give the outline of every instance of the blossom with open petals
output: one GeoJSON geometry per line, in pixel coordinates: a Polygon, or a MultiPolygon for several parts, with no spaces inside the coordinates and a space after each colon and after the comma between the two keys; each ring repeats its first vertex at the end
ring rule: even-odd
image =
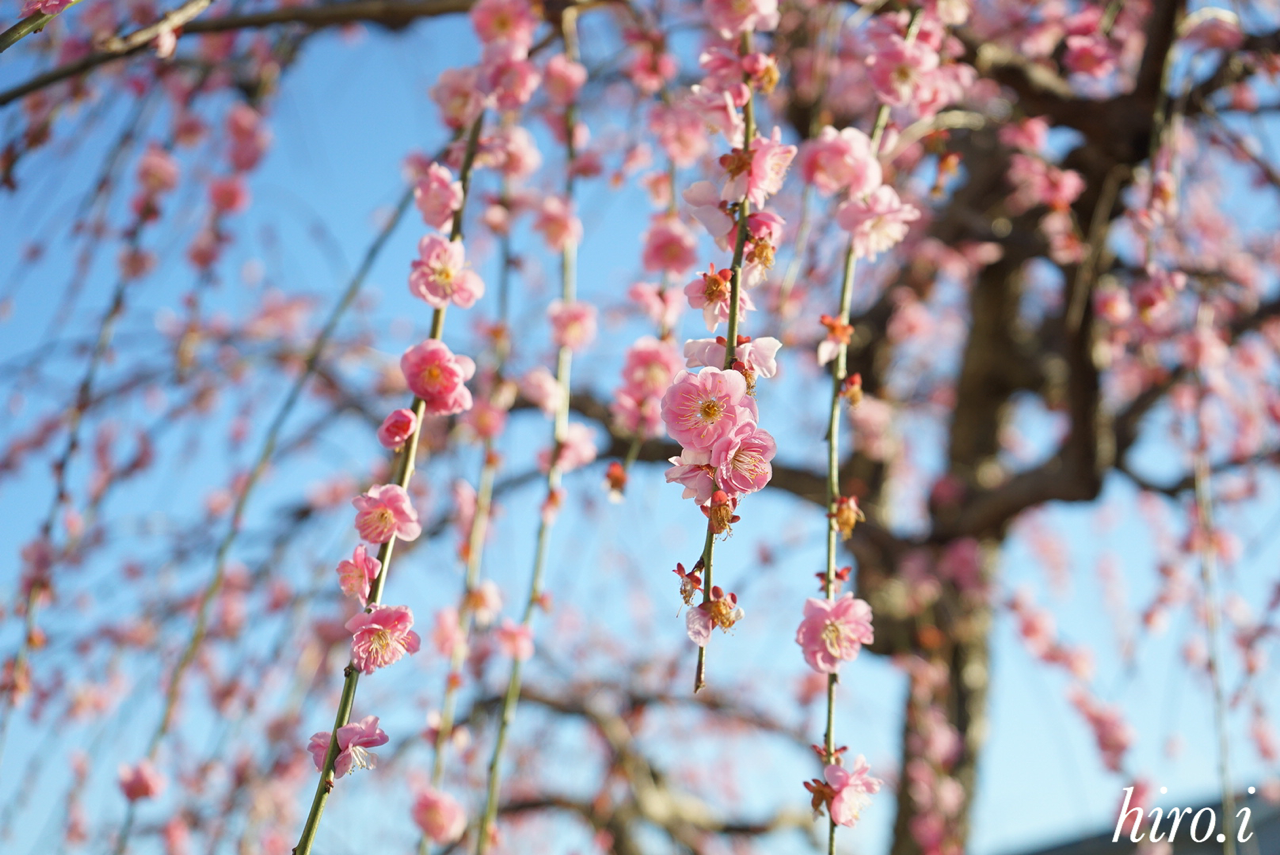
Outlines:
{"type": "Polygon", "coordinates": [[[746,380],[740,373],[707,366],[696,374],[686,371],[679,372],[662,399],[662,417],[670,436],[686,448],[703,451],[709,450],[716,441],[742,421],[755,419],[754,402],[748,397],[746,380]]]}
{"type": "Polygon", "coordinates": [[[344,595],[355,597],[362,606],[366,604],[371,585],[382,567],[379,560],[368,554],[366,547],[363,543],[356,546],[351,559],[340,562],[337,568],[340,586],[344,595]]]}
{"type": "Polygon", "coordinates": [[[354,666],[366,674],[396,662],[406,654],[416,653],[420,646],[420,637],[412,630],[413,618],[410,608],[406,606],[378,606],[371,612],[358,614],[346,622],[345,628],[353,634],[352,645],[352,661],[354,666]]]}
{"type": "MultiPolygon", "coordinates": [[[[383,745],[389,741],[386,733],[378,727],[379,718],[371,715],[358,722],[346,724],[337,731],[339,751],[335,759],[333,770],[335,779],[343,777],[353,769],[376,768],[377,756],[367,749],[383,745]]],[[[310,738],[308,747],[317,770],[323,771],[325,758],[330,747],[332,735],[327,732],[318,732],[310,738]]]]}
{"type": "Polygon", "coordinates": [[[466,812],[459,802],[447,794],[434,789],[429,789],[418,795],[413,807],[412,814],[414,821],[426,837],[436,844],[445,845],[453,843],[460,839],[466,827],[466,812]]]}
{"type": "Polygon", "coordinates": [[[870,604],[847,593],[835,601],[813,598],[807,600],[804,609],[804,617],[797,631],[796,641],[802,648],[806,662],[815,670],[824,673],[836,673],[841,662],[855,659],[862,646],[873,642],[872,614],[870,604]]]}
{"type": "Polygon", "coordinates": [[[516,660],[526,660],[532,656],[534,651],[534,643],[530,627],[522,624],[517,624],[508,618],[503,620],[501,624],[495,631],[495,637],[498,644],[505,654],[516,660]]]}
{"type": "Polygon", "coordinates": [[[421,525],[408,493],[399,485],[375,485],[365,493],[353,499],[352,503],[357,510],[356,527],[362,538],[371,543],[385,543],[393,537],[408,541],[415,540],[421,533],[421,525]]]}
{"type": "Polygon", "coordinates": [[[444,343],[434,339],[430,339],[406,350],[401,359],[401,368],[409,389],[425,403],[425,413],[436,415],[452,415],[470,409],[473,402],[471,394],[464,383],[475,374],[475,362],[465,355],[455,355],[444,343]]]}
{"type": "Polygon", "coordinates": [[[409,281],[410,292],[434,308],[443,309],[451,302],[462,308],[470,308],[484,293],[484,285],[477,273],[465,267],[465,252],[461,241],[451,241],[439,235],[429,233],[419,241],[419,259],[412,260],[409,281]]]}
{"type": "Polygon", "coordinates": [[[840,226],[851,233],[855,254],[859,258],[872,258],[889,249],[904,239],[908,232],[910,223],[920,218],[921,212],[910,204],[902,201],[896,191],[888,185],[882,185],[864,197],[846,202],[837,211],[836,219],[840,226]]]}
{"type": "Polygon", "coordinates": [[[463,192],[461,182],[455,179],[448,168],[438,163],[432,163],[421,173],[414,190],[415,203],[422,215],[425,223],[434,228],[443,230],[451,224],[455,212],[463,203],[463,192]]]}
{"type": "Polygon", "coordinates": [[[597,331],[596,314],[596,307],[590,303],[578,301],[567,303],[555,299],[548,308],[548,314],[552,327],[552,338],[559,347],[566,347],[576,352],[586,348],[594,339],[597,331]]]}
{"type": "Polygon", "coordinates": [[[691,640],[700,647],[704,647],[710,639],[712,629],[718,625],[725,632],[744,617],[744,611],[738,604],[736,594],[724,592],[719,586],[712,586],[708,601],[689,609],[686,618],[686,630],[691,640]]]}
{"type": "Polygon", "coordinates": [[[737,495],[758,491],[764,487],[772,477],[771,461],[777,452],[776,443],[770,434],[751,421],[743,421],[721,436],[711,447],[710,464],[716,468],[716,483],[728,494],[737,495]]]}

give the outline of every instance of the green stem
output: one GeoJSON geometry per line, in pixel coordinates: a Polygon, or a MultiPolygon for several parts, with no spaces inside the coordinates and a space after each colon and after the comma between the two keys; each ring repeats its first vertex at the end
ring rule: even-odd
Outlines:
{"type": "MultiPolygon", "coordinates": [[[[835,600],[835,584],[837,568],[838,527],[835,515],[840,494],[839,475],[839,442],[841,406],[843,384],[847,371],[847,345],[842,344],[838,349],[832,370],[832,388],[828,419],[827,519],[826,568],[824,578],[824,595],[829,602],[835,600]]],[[[851,238],[845,256],[838,316],[839,323],[848,324],[852,298],[852,289],[856,268],[856,259],[851,238]]],[[[835,755],[834,711],[837,674],[828,674],[826,721],[824,744],[826,755],[825,762],[830,764],[835,755]]],[[[828,854],[835,855],[836,824],[833,818],[828,822],[828,854]]]]}
{"type": "MultiPolygon", "coordinates": [[[[477,590],[499,457],[492,450],[492,443],[487,440],[484,446],[485,462],[482,468],[477,493],[476,506],[468,536],[467,567],[459,616],[463,637],[469,637],[474,621],[474,612],[467,604],[469,595],[477,590]]],[[[432,774],[432,786],[438,788],[443,780],[445,752],[452,731],[456,706],[457,690],[452,677],[461,670],[466,654],[466,644],[455,645],[451,655],[449,673],[446,679],[446,688],[434,750],[432,774]]]]}
{"type": "MultiPolygon", "coordinates": [[[[0,34],[0,54],[28,35],[41,31],[50,21],[60,13],[48,14],[41,12],[35,12],[15,24],[0,34]]],[[[81,0],[73,0],[63,11],[81,0]]]]}
{"type": "MultiPolygon", "coordinates": [[[[522,680],[522,660],[513,658],[494,746],[487,772],[486,802],[477,833],[475,847],[476,855],[485,855],[490,842],[491,830],[495,827],[501,778],[501,763],[510,727],[516,713],[522,680]]],[[[552,449],[546,482],[548,502],[559,501],[562,472],[559,462],[560,453],[567,436],[571,382],[572,352],[567,346],[558,350],[556,378],[561,394],[561,401],[554,420],[552,449]]],[[[529,589],[520,624],[529,628],[541,597],[549,547],[549,535],[556,513],[547,508],[541,515],[537,532],[534,562],[529,589]]],[[[564,120],[566,149],[565,203],[573,202],[575,161],[574,130],[577,114],[576,105],[570,104],[566,109],[564,120]]],[[[577,243],[571,240],[565,243],[561,258],[561,301],[566,304],[572,303],[576,297],[577,243]]],[[[566,59],[578,61],[576,10],[571,7],[563,11],[562,31],[566,59]]]]}
{"type": "MultiPolygon", "coordinates": [[[[731,268],[731,289],[724,365],[723,370],[731,370],[735,360],[739,322],[742,267],[748,233],[748,218],[750,211],[750,202],[745,195],[737,204],[738,226],[731,268]]],[[[703,551],[704,577],[702,606],[710,604],[713,573],[714,532],[708,519],[708,528],[703,551]]],[[[754,113],[754,90],[749,90],[749,96],[744,108],[743,152],[749,155],[756,132],[754,113]]],[[[705,687],[706,655],[706,645],[699,646],[695,668],[694,693],[705,687]]],[[[745,56],[751,53],[751,33],[743,33],[740,45],[740,55],[745,56]]],[[[750,77],[744,74],[744,82],[750,86],[750,77]]]]}
{"type": "MultiPolygon", "coordinates": [[[[1208,664],[1214,711],[1215,729],[1218,740],[1220,790],[1224,819],[1224,855],[1236,855],[1234,824],[1236,809],[1230,769],[1230,749],[1227,718],[1227,705],[1224,695],[1221,672],[1222,652],[1217,586],[1218,580],[1216,550],[1213,539],[1214,530],[1211,473],[1208,455],[1208,430],[1205,413],[1207,385],[1202,371],[1197,378],[1197,433],[1194,457],[1194,486],[1200,538],[1201,579],[1204,590],[1206,631],[1208,635],[1208,664]]],[[[1197,322],[1207,329],[1212,329],[1212,308],[1202,303],[1197,322]]]]}

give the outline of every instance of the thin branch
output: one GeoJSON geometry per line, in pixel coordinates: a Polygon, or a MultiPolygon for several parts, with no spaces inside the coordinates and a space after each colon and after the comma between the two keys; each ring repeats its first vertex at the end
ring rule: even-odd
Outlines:
{"type": "Polygon", "coordinates": [[[126,58],[143,50],[163,30],[173,30],[176,37],[200,34],[252,29],[295,23],[315,29],[357,22],[377,23],[392,29],[400,29],[417,19],[468,11],[474,0],[395,0],[363,0],[359,2],[317,7],[286,7],[266,12],[240,16],[230,16],[202,21],[190,21],[189,11],[195,7],[195,15],[207,7],[211,0],[190,0],[187,4],[171,13],[159,22],[122,38],[113,39],[108,45],[74,62],[63,64],[0,93],[0,106],[70,78],[84,74],[100,66],[126,58]],[[185,14],[188,24],[174,23],[175,17],[185,14]]]}

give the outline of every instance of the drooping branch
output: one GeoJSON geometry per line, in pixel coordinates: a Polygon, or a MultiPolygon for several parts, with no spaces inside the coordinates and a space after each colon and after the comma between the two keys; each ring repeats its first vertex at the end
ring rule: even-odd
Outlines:
{"type": "Polygon", "coordinates": [[[284,7],[266,12],[196,21],[190,19],[208,6],[211,0],[191,0],[187,4],[159,21],[123,37],[117,37],[107,42],[99,49],[75,61],[58,66],[0,93],[0,107],[55,84],[84,74],[104,65],[135,55],[144,50],[162,30],[172,30],[175,37],[262,28],[292,24],[318,29],[360,22],[377,24],[393,30],[402,29],[417,19],[435,17],[467,11],[475,0],[371,0],[311,7],[284,7]]]}

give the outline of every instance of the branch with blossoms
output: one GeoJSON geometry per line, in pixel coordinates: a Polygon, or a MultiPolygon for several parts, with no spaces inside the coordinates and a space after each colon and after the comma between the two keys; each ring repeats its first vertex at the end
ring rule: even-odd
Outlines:
{"type": "Polygon", "coordinates": [[[824,766],[824,778],[806,783],[815,811],[825,808],[829,816],[827,842],[828,853],[836,853],[836,825],[854,826],[869,795],[878,792],[882,782],[869,776],[865,759],[859,754],[851,771],[843,767],[844,746],[837,747],[835,736],[836,691],[839,663],[856,658],[862,646],[874,642],[870,605],[846,592],[837,599],[837,593],[849,579],[852,567],[838,568],[838,535],[847,541],[857,523],[866,520],[855,497],[840,494],[840,435],[844,406],[857,407],[864,398],[860,374],[848,375],[847,359],[853,328],[850,323],[854,281],[858,259],[871,259],[905,238],[909,223],[921,217],[915,206],[902,203],[893,187],[885,184],[878,150],[890,117],[890,107],[914,100],[915,93],[901,84],[921,67],[934,64],[920,54],[916,41],[922,18],[917,10],[906,24],[905,33],[887,37],[872,65],[881,71],[873,76],[881,102],[870,138],[852,127],[838,131],[829,125],[803,146],[801,162],[806,184],[825,196],[840,192],[848,197],[838,208],[835,219],[849,234],[836,316],[820,317],[828,336],[818,345],[818,364],[831,364],[832,387],[827,419],[826,566],[820,577],[823,599],[808,599],[796,638],[810,667],[826,676],[826,722],[823,745],[814,747],[824,766]]]}
{"type": "Polygon", "coordinates": [[[698,647],[693,691],[705,686],[706,648],[714,627],[727,631],[745,615],[735,596],[714,583],[714,548],[717,537],[729,537],[740,497],[763,488],[769,481],[777,443],[759,425],[754,393],[757,373],[772,374],[777,340],[762,340],[754,345],[739,336],[740,314],[755,307],[745,288],[760,283],[772,263],[784,222],[778,215],[762,210],[768,197],[778,192],[796,147],[782,144],[778,128],[769,139],[757,136],[754,91],[771,91],[778,77],[775,59],[752,50],[751,34],[757,29],[767,31],[777,27],[777,7],[766,3],[740,8],[717,4],[707,8],[709,21],[724,41],[738,41],[736,53],[727,47],[712,48],[699,59],[706,75],[694,94],[723,109],[718,128],[734,148],[720,159],[724,184],[719,191],[709,182],[697,182],[683,196],[723,250],[734,239],[731,266],[718,271],[714,265],[685,289],[691,307],[701,310],[709,332],[727,322],[727,333],[723,339],[686,342],[685,354],[690,367],[701,367],[696,375],[687,369],[678,373],[661,401],[661,416],[669,435],[683,447],[666,479],[683,485],[685,498],[693,498],[708,522],[702,554],[688,574],[678,566],[689,637],[698,647]],[[700,604],[692,605],[696,591],[703,591],[700,604]]]}
{"type": "MultiPolygon", "coordinates": [[[[192,665],[207,635],[210,611],[225,582],[229,555],[241,532],[244,514],[254,489],[274,459],[283,428],[312,378],[321,373],[320,361],[340,322],[362,287],[375,259],[397,226],[414,194],[406,191],[396,209],[368,249],[361,264],[305,353],[302,368],[270,423],[252,468],[238,482],[229,526],[214,550],[214,571],[200,595],[193,631],[170,675],[162,715],[150,741],[145,762],[152,763],[172,725],[187,669],[192,665]]],[[[228,114],[229,158],[233,173],[210,181],[211,222],[194,241],[188,255],[193,264],[207,275],[223,241],[218,222],[226,215],[242,210],[249,202],[241,175],[258,164],[271,138],[258,112],[244,105],[237,105],[228,114]]],[[[177,343],[178,369],[180,376],[189,369],[195,343],[200,338],[198,291],[188,301],[190,316],[177,343]]],[[[122,851],[127,845],[137,799],[130,799],[130,808],[117,845],[122,851]]],[[[162,175],[177,168],[170,163],[151,164],[144,158],[143,166],[162,175]]],[[[355,556],[361,568],[372,567],[371,561],[362,550],[355,556]]],[[[339,566],[340,575],[352,561],[339,566]]],[[[344,576],[344,591],[349,587],[344,576]]]]}
{"type": "Polygon", "coordinates": [[[462,240],[465,206],[484,117],[484,104],[478,93],[445,120],[456,129],[469,126],[458,183],[451,182],[443,167],[428,171],[425,200],[419,199],[419,206],[441,215],[433,224],[451,226],[448,242],[431,233],[419,241],[420,258],[412,263],[409,290],[434,308],[429,339],[405,351],[400,367],[414,398],[409,408],[391,413],[379,430],[379,441],[396,449],[394,483],[374,486],[354,500],[357,530],[365,542],[379,545],[377,559],[370,557],[364,544],[357,545],[351,559],[337,568],[344,593],[360,602],[365,610],[345,623],[352,636],[352,655],[345,677],[333,731],[313,737],[311,749],[321,776],[295,851],[296,855],[310,852],[327,799],[339,774],[339,758],[352,756],[345,768],[360,767],[363,755],[351,752],[384,743],[386,738],[377,727],[377,717],[368,716],[357,725],[349,724],[360,674],[369,674],[419,650],[420,642],[409,606],[382,606],[382,596],[397,540],[413,541],[422,531],[407,489],[413,474],[424,417],[447,416],[470,410],[473,400],[464,382],[474,374],[475,364],[469,357],[454,354],[441,340],[446,309],[452,302],[466,309],[484,292],[479,276],[466,269],[462,240]]]}

